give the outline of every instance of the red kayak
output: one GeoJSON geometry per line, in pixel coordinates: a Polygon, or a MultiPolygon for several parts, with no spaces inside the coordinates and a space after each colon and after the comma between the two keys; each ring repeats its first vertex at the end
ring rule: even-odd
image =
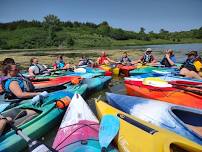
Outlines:
{"type": "Polygon", "coordinates": [[[129,75],[129,71],[133,70],[137,67],[133,65],[128,66],[130,65],[124,65],[120,64],[116,66],[120,69],[120,74],[122,74],[126,77],[130,76],[129,75]]]}
{"type": "Polygon", "coordinates": [[[141,97],[154,99],[168,102],[176,104],[194,108],[202,109],[202,96],[191,92],[194,90],[195,91],[197,91],[193,89],[189,89],[189,87],[181,87],[181,89],[172,87],[165,87],[163,88],[146,85],[142,84],[142,82],[138,82],[134,85],[135,84],[128,84],[126,81],[125,84],[126,90],[128,95],[135,96],[139,96],[141,97]]]}
{"type": "Polygon", "coordinates": [[[43,79],[45,80],[41,79],[33,80],[32,82],[36,89],[46,88],[59,86],[63,85],[69,82],[73,79],[77,78],[81,78],[78,76],[64,76],[60,77],[53,78],[43,79]]]}

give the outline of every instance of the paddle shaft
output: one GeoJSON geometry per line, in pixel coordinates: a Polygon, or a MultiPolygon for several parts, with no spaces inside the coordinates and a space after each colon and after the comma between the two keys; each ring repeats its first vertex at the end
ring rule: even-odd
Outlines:
{"type": "MultiPolygon", "coordinates": [[[[14,122],[7,121],[7,123],[8,123],[10,127],[14,130],[17,135],[18,135],[28,143],[29,149],[32,152],[55,152],[57,151],[52,148],[50,148],[44,144],[41,143],[35,140],[34,141],[25,134],[23,133],[21,129],[16,127],[13,123],[14,122]]],[[[1,115],[1,117],[5,118],[7,120],[7,118],[6,118],[1,115]]]]}
{"type": "Polygon", "coordinates": [[[195,88],[202,89],[202,86],[193,85],[187,84],[181,84],[169,82],[169,84],[175,85],[178,86],[184,86],[191,87],[195,88]]]}
{"type": "Polygon", "coordinates": [[[187,88],[182,88],[178,86],[173,85],[173,87],[181,90],[185,90],[183,91],[194,93],[194,94],[202,96],[202,91],[193,90],[185,89],[187,88]]]}

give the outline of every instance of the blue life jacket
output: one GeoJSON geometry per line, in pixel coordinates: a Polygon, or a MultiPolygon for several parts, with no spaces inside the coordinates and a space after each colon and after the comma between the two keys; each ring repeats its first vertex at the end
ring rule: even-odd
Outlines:
{"type": "Polygon", "coordinates": [[[4,91],[5,95],[5,98],[10,99],[12,99],[17,98],[13,92],[12,93],[9,87],[12,81],[17,81],[19,85],[19,86],[22,90],[23,91],[29,91],[27,92],[31,91],[30,92],[34,91],[34,87],[33,85],[28,79],[19,77],[12,77],[14,78],[9,78],[5,80],[2,81],[2,87],[4,91]]]}
{"type": "Polygon", "coordinates": [[[65,62],[62,60],[58,61],[56,61],[56,64],[57,68],[61,69],[62,68],[65,66],[65,62]]]}

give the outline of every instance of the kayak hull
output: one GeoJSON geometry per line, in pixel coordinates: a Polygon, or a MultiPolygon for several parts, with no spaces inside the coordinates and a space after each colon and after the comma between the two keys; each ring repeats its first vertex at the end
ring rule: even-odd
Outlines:
{"type": "Polygon", "coordinates": [[[195,108],[200,109],[202,109],[202,103],[201,96],[188,92],[185,93],[184,91],[176,89],[170,88],[168,88],[168,90],[165,88],[162,89],[157,87],[153,87],[147,88],[148,87],[141,84],[138,86],[133,85],[125,83],[125,86],[127,94],[131,96],[137,96],[141,97],[154,99],[163,101],[179,105],[195,108]],[[172,90],[169,90],[170,89],[172,90]]]}
{"type": "Polygon", "coordinates": [[[106,103],[102,101],[97,101],[96,103],[96,107],[98,115],[100,119],[105,115],[109,114],[114,115],[118,117],[120,121],[120,128],[119,132],[115,141],[117,145],[120,152],[130,151],[133,152],[137,151],[146,152],[170,152],[170,148],[173,148],[173,146],[176,146],[181,149],[193,152],[199,152],[202,150],[202,146],[199,145],[185,138],[167,130],[160,128],[157,127],[151,124],[141,120],[133,116],[131,116],[119,110],[112,107],[106,103]],[[144,146],[142,145],[144,142],[144,146]],[[134,139],[139,139],[137,140],[134,139]]]}
{"type": "Polygon", "coordinates": [[[196,123],[201,125],[202,127],[202,120],[200,120],[200,117],[202,118],[202,111],[194,109],[178,106],[177,105],[150,99],[129,96],[110,93],[106,93],[107,100],[109,104],[116,108],[134,116],[138,118],[151,123],[162,128],[164,128],[174,132],[187,138],[201,145],[202,145],[202,138],[197,134],[188,128],[187,126],[182,120],[186,119],[189,123],[191,125],[196,123]],[[175,113],[176,110],[179,113],[185,113],[181,116],[184,118],[179,119],[179,118],[175,113]],[[199,119],[195,119],[198,117],[199,119]]]}

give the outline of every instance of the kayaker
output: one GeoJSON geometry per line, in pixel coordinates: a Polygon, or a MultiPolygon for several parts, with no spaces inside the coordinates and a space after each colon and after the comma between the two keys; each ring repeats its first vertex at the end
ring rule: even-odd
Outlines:
{"type": "Polygon", "coordinates": [[[165,51],[165,55],[161,61],[160,63],[163,65],[165,65],[165,67],[170,67],[175,66],[176,60],[174,53],[175,52],[171,49],[169,49],[165,51]]]}
{"type": "Polygon", "coordinates": [[[180,71],[180,74],[185,76],[186,77],[194,78],[198,79],[202,79],[202,77],[198,74],[201,72],[202,68],[202,60],[200,56],[198,55],[197,51],[190,51],[190,52],[185,55],[187,55],[187,59],[183,64],[180,71]]]}
{"type": "Polygon", "coordinates": [[[60,54],[57,58],[57,59],[54,64],[54,66],[53,64],[54,70],[59,69],[63,69],[64,70],[69,69],[70,65],[65,63],[63,59],[63,56],[61,55],[60,54]]]}
{"type": "Polygon", "coordinates": [[[34,58],[31,58],[30,63],[31,63],[29,69],[28,70],[29,74],[31,77],[33,76],[47,74],[50,72],[46,69],[48,68],[43,65],[38,63],[38,59],[36,57],[32,57],[34,58]]]}
{"type": "Polygon", "coordinates": [[[29,84],[29,82],[27,82],[23,81],[23,78],[18,76],[19,72],[19,70],[16,64],[8,64],[4,66],[2,71],[5,77],[6,75],[7,79],[2,81],[2,87],[4,91],[5,95],[5,98],[11,99],[18,98],[30,98],[40,94],[40,92],[34,92],[33,93],[34,89],[33,85],[29,84]]]}
{"type": "Polygon", "coordinates": [[[105,52],[104,51],[100,54],[102,55],[97,59],[97,63],[100,65],[104,64],[108,64],[107,65],[111,63],[116,63],[116,62],[108,57],[107,56],[105,52]]]}
{"type": "Polygon", "coordinates": [[[93,61],[90,59],[89,59],[83,55],[79,61],[79,64],[77,65],[81,66],[85,65],[90,66],[92,67],[93,65],[93,61]]]}
{"type": "Polygon", "coordinates": [[[143,56],[138,60],[133,62],[135,64],[139,63],[146,64],[155,64],[157,61],[153,54],[152,53],[152,49],[151,48],[147,48],[143,56]]]}
{"type": "Polygon", "coordinates": [[[126,65],[130,65],[131,64],[131,60],[128,56],[127,52],[123,52],[123,54],[120,60],[119,61],[121,64],[126,65]]]}

